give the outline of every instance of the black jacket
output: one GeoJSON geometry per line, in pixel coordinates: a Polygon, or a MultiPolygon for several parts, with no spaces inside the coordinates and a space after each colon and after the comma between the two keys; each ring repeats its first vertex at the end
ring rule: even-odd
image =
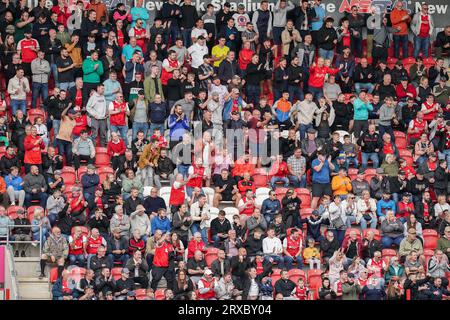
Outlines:
{"type": "Polygon", "coordinates": [[[231,268],[231,263],[229,259],[225,259],[224,262],[224,273],[221,272],[221,268],[220,261],[217,259],[213,261],[211,265],[211,271],[212,271],[214,276],[222,277],[226,274],[230,272],[231,268]]]}
{"type": "Polygon", "coordinates": [[[230,62],[227,58],[220,63],[217,75],[220,79],[223,85],[227,85],[227,81],[232,79],[234,75],[241,75],[241,73],[238,65],[236,61],[230,62]]]}
{"type": "Polygon", "coordinates": [[[250,236],[245,242],[243,245],[243,247],[247,250],[247,254],[249,257],[253,257],[256,256],[257,253],[263,252],[262,243],[262,239],[255,239],[254,236],[250,236]]]}
{"type": "MultiPolygon", "coordinates": [[[[238,287],[243,291],[242,295],[242,299],[244,300],[248,299],[248,296],[251,285],[251,280],[246,274],[238,285],[238,287]]],[[[263,272],[260,274],[256,276],[255,280],[259,287],[261,287],[261,283],[262,279],[272,273],[272,265],[269,261],[265,261],[264,263],[263,261],[263,272]]]]}
{"type": "Polygon", "coordinates": [[[380,149],[381,145],[381,142],[380,137],[378,133],[371,134],[367,131],[365,131],[358,140],[357,144],[361,147],[361,151],[365,153],[373,153],[378,152],[374,150],[376,149],[380,149]],[[364,143],[363,147],[362,143],[364,143]]]}
{"type": "Polygon", "coordinates": [[[14,157],[10,158],[6,155],[0,159],[0,171],[3,176],[8,175],[10,172],[10,168],[14,166],[21,168],[21,166],[19,158],[16,156],[12,156],[14,157]]]}
{"type": "Polygon", "coordinates": [[[195,5],[182,5],[180,10],[181,12],[180,27],[183,28],[193,28],[195,25],[196,20],[199,18],[198,15],[195,5]]]}
{"type": "Polygon", "coordinates": [[[218,218],[216,218],[211,221],[210,228],[211,236],[213,236],[219,233],[223,233],[227,234],[230,229],[232,229],[230,221],[227,219],[225,219],[221,224],[218,218]]]}
{"type": "Polygon", "coordinates": [[[335,238],[333,238],[332,242],[329,242],[325,237],[320,243],[320,250],[322,253],[323,258],[330,258],[333,256],[334,252],[338,250],[340,247],[338,240],[335,238]]]}
{"type": "Polygon", "coordinates": [[[92,217],[88,220],[87,224],[90,228],[92,230],[93,228],[97,228],[98,229],[100,234],[108,234],[109,232],[109,221],[105,215],[104,215],[102,219],[96,219],[95,214],[91,216],[92,217]]]}
{"type": "Polygon", "coordinates": [[[276,294],[280,293],[284,296],[282,297],[290,297],[292,292],[294,288],[295,290],[296,285],[291,279],[284,280],[280,278],[275,284],[275,290],[276,294]]]}
{"type": "Polygon", "coordinates": [[[101,270],[106,267],[107,268],[111,269],[113,267],[110,262],[106,255],[104,257],[100,258],[99,259],[98,255],[94,255],[91,260],[90,267],[94,272],[96,276],[99,276],[101,274],[101,270]]]}
{"type": "Polygon", "coordinates": [[[334,40],[338,40],[336,29],[335,31],[334,27],[328,28],[324,24],[320,30],[318,31],[317,36],[318,47],[321,49],[328,50],[333,50],[335,47],[334,40]]]}
{"type": "Polygon", "coordinates": [[[353,76],[353,79],[355,83],[373,83],[375,79],[375,74],[372,65],[368,65],[365,69],[361,64],[358,64],[355,68],[353,76]],[[371,75],[370,79],[369,75],[371,75]]]}

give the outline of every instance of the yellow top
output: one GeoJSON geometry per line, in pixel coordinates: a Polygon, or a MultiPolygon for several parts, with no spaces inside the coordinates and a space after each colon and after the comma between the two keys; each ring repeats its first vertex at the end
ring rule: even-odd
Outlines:
{"type": "Polygon", "coordinates": [[[220,63],[225,59],[227,55],[230,50],[229,47],[225,46],[222,48],[221,49],[219,45],[217,45],[212,48],[212,53],[211,53],[215,58],[219,58],[219,60],[214,61],[213,66],[215,67],[219,67],[220,63]]]}
{"type": "Polygon", "coordinates": [[[318,249],[319,248],[314,247],[312,248],[308,247],[303,250],[303,258],[306,260],[313,258],[321,259],[320,258],[320,253],[318,249]]]}
{"type": "Polygon", "coordinates": [[[337,175],[338,176],[334,176],[332,180],[331,187],[333,191],[333,195],[345,195],[349,193],[352,189],[351,180],[347,177],[343,178],[337,175]]]}

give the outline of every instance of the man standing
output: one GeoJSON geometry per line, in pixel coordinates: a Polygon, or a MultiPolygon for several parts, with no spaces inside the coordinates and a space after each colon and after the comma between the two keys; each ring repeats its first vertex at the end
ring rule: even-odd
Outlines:
{"type": "Polygon", "coordinates": [[[394,33],[393,37],[394,43],[394,57],[400,60],[400,46],[402,47],[403,59],[408,58],[408,25],[411,21],[411,18],[408,13],[403,7],[403,1],[397,1],[395,8],[392,11],[390,15],[391,21],[393,27],[400,30],[398,32],[394,33]]]}
{"type": "Polygon", "coordinates": [[[84,87],[85,91],[89,94],[91,90],[95,90],[101,79],[99,78],[104,74],[103,66],[102,62],[98,59],[100,54],[94,50],[90,52],[90,56],[83,61],[82,68],[84,76],[83,75],[84,87]]]}
{"type": "Polygon", "coordinates": [[[91,138],[95,146],[98,133],[100,133],[100,138],[101,146],[105,147],[107,143],[107,118],[108,116],[106,102],[104,94],[104,84],[98,84],[97,89],[91,96],[88,101],[86,106],[86,110],[91,120],[91,125],[92,131],[91,138]]]}
{"type": "Polygon", "coordinates": [[[11,108],[12,114],[16,114],[16,112],[19,108],[23,113],[26,113],[26,94],[30,92],[30,88],[28,79],[24,75],[24,69],[20,66],[16,71],[16,75],[9,80],[7,89],[10,96],[11,102],[11,108]]]}
{"type": "Polygon", "coordinates": [[[411,25],[411,29],[414,35],[414,58],[418,58],[420,51],[422,51],[422,56],[427,58],[429,56],[430,40],[432,34],[435,27],[433,17],[429,13],[428,8],[428,4],[424,3],[421,7],[421,10],[415,14],[412,20],[411,25]]]}
{"type": "Polygon", "coordinates": [[[41,97],[41,103],[47,99],[48,95],[48,83],[50,71],[50,65],[48,61],[44,59],[45,55],[43,51],[39,50],[38,53],[38,57],[31,62],[32,80],[32,109],[36,108],[36,103],[39,96],[41,97]]]}

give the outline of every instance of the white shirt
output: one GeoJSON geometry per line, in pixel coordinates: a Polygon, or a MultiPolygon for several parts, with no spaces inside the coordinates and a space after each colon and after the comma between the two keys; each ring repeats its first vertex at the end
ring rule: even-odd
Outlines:
{"type": "Polygon", "coordinates": [[[208,54],[209,51],[207,46],[205,45],[201,46],[197,43],[194,44],[188,48],[188,51],[190,55],[192,60],[191,63],[192,68],[198,68],[199,66],[203,64],[203,56],[208,54]]]}
{"type": "Polygon", "coordinates": [[[280,239],[276,237],[272,238],[266,237],[263,241],[262,246],[263,244],[263,253],[267,255],[281,255],[283,248],[282,249],[282,244],[280,239]]]}
{"type": "Polygon", "coordinates": [[[205,29],[193,28],[191,32],[191,38],[195,38],[196,40],[199,36],[203,35],[205,38],[206,39],[208,38],[208,34],[206,30],[205,29]]]}

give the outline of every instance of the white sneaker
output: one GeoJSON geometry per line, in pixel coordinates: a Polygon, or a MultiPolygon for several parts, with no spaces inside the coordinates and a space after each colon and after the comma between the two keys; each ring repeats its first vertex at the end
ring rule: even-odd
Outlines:
{"type": "Polygon", "coordinates": [[[39,243],[38,241],[34,241],[30,244],[34,247],[37,247],[39,243]]]}
{"type": "Polygon", "coordinates": [[[11,202],[11,206],[15,206],[15,202],[11,202]]]}

